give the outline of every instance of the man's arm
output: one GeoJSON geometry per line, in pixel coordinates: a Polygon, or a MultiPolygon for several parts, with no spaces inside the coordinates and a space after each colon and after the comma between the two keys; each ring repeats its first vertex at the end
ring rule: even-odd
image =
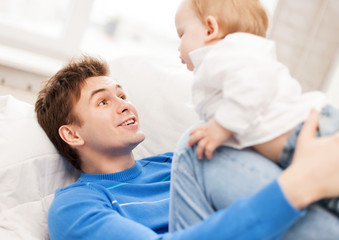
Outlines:
{"type": "Polygon", "coordinates": [[[298,138],[296,149],[292,164],[280,175],[278,181],[283,191],[287,198],[296,208],[300,209],[304,208],[310,204],[323,198],[334,197],[339,196],[339,133],[333,135],[333,136],[317,138],[315,137],[317,128],[318,118],[318,114],[314,109],[305,123],[301,132],[298,138]]]}
{"type": "Polygon", "coordinates": [[[282,236],[289,227],[305,213],[296,209],[288,203],[276,181],[274,181],[251,197],[239,200],[235,202],[228,207],[214,213],[204,220],[183,230],[174,232],[172,239],[228,239],[232,240],[243,239],[259,240],[264,239],[277,239],[282,236]]]}
{"type": "MultiPolygon", "coordinates": [[[[186,146],[188,139],[188,133],[183,137],[177,149],[172,166],[171,218],[171,231],[185,229],[193,229],[194,224],[204,219],[199,225],[202,232],[207,222],[211,223],[210,228],[214,228],[213,234],[219,233],[224,236],[234,236],[230,239],[247,239],[249,235],[253,239],[273,239],[283,235],[292,223],[305,213],[302,209],[321,198],[339,195],[338,185],[339,181],[338,173],[339,167],[339,137],[335,136],[328,138],[314,138],[314,131],[317,124],[316,115],[312,115],[301,134],[301,139],[295,157],[294,162],[284,173],[280,174],[281,170],[273,163],[252,151],[248,150],[238,151],[234,149],[224,148],[218,150],[212,161],[197,161],[194,149],[186,146]],[[214,220],[216,215],[223,219],[222,221],[214,220]],[[229,232],[221,232],[223,228],[229,232]]],[[[301,227],[289,233],[299,236],[312,236],[312,231],[307,231],[307,226],[318,229],[318,236],[339,236],[339,231],[333,231],[329,233],[326,229],[339,226],[339,221],[333,216],[325,211],[316,211],[313,207],[301,227]]]]}
{"type": "Polygon", "coordinates": [[[50,236],[52,240],[61,239],[100,239],[133,240],[138,239],[142,240],[163,239],[183,240],[204,239],[262,239],[262,237],[274,236],[287,229],[301,214],[301,213],[289,205],[285,199],[277,183],[274,182],[250,198],[240,200],[236,202],[229,207],[212,215],[207,219],[187,229],[175,232],[172,234],[168,233],[159,235],[151,229],[132,220],[122,216],[108,205],[104,196],[94,191],[83,191],[65,192],[58,196],[51,206],[48,219],[50,236]]]}
{"type": "Polygon", "coordinates": [[[93,190],[80,188],[73,188],[71,191],[66,189],[62,192],[56,194],[55,198],[49,210],[48,219],[48,227],[50,236],[52,240],[77,239],[86,239],[90,240],[97,239],[103,240],[108,239],[123,239],[127,240],[138,239],[158,239],[159,237],[154,231],[130,219],[123,217],[110,206],[107,197],[103,194],[93,190]]]}

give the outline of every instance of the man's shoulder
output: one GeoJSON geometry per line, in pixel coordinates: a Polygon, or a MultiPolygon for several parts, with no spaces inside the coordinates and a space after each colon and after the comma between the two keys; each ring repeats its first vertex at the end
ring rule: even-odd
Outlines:
{"type": "Polygon", "coordinates": [[[49,215],[53,216],[62,215],[68,215],[67,211],[62,211],[65,209],[71,209],[75,210],[79,204],[87,207],[95,203],[99,202],[106,203],[110,201],[105,194],[105,191],[99,188],[101,187],[95,186],[91,183],[87,183],[78,181],[64,188],[58,189],[56,190],[54,198],[49,209],[49,215]]]}
{"type": "Polygon", "coordinates": [[[78,180],[78,181],[66,187],[58,189],[55,192],[55,198],[73,198],[71,197],[75,195],[92,194],[90,193],[93,192],[88,190],[93,190],[94,192],[94,188],[89,185],[89,183],[83,182],[78,180]]]}

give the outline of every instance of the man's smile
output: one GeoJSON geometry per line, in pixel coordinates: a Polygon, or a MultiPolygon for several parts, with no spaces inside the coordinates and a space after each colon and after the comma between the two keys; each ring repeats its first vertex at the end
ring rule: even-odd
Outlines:
{"type": "Polygon", "coordinates": [[[137,123],[136,122],[136,121],[135,117],[130,117],[132,118],[129,118],[120,124],[118,125],[121,126],[125,126],[133,124],[137,123]]]}

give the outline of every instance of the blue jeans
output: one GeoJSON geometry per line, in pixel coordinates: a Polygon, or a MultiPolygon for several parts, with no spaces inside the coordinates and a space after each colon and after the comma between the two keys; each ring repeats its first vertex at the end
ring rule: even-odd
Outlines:
{"type": "MultiPolygon", "coordinates": [[[[266,159],[259,154],[249,149],[239,151],[228,147],[219,147],[214,153],[212,160],[203,159],[202,161],[197,160],[195,148],[187,147],[188,135],[189,131],[187,131],[179,142],[175,153],[172,165],[170,212],[170,231],[174,231],[182,229],[201,221],[219,209],[225,208],[238,199],[250,196],[274,180],[283,171],[276,164],[266,159]]],[[[302,240],[338,239],[339,233],[339,219],[329,212],[321,207],[316,205],[310,206],[305,216],[292,226],[282,239],[302,240]]],[[[226,222],[224,227],[228,227],[226,222]]]]}
{"type": "MultiPolygon", "coordinates": [[[[328,136],[339,131],[339,110],[331,106],[326,106],[320,112],[318,125],[317,136],[328,136]]],[[[291,135],[285,144],[283,151],[279,158],[279,163],[284,169],[288,167],[291,163],[294,155],[297,139],[303,125],[301,123],[291,135]]],[[[321,205],[325,207],[334,213],[339,215],[339,198],[331,198],[327,199],[324,199],[318,202],[321,205]]]]}

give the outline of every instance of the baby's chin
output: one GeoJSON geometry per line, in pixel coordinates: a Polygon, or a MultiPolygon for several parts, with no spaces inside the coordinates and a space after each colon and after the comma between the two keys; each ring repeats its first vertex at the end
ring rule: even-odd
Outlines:
{"type": "Polygon", "coordinates": [[[193,71],[194,70],[194,66],[189,64],[186,64],[186,68],[190,71],[193,71]]]}
{"type": "Polygon", "coordinates": [[[183,58],[181,58],[181,63],[185,65],[186,65],[186,67],[189,71],[193,71],[194,69],[194,67],[192,63],[188,62],[188,63],[183,60],[183,58]]]}

